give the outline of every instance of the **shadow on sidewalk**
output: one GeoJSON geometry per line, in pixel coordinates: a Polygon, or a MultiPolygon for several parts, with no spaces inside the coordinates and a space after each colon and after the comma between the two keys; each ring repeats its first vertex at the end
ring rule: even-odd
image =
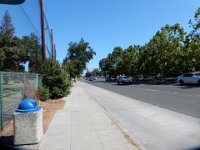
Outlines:
{"type": "Polygon", "coordinates": [[[1,136],[0,139],[0,150],[33,150],[26,147],[23,148],[21,145],[17,146],[13,145],[13,143],[14,137],[12,136],[1,136]]]}
{"type": "Polygon", "coordinates": [[[1,136],[0,139],[0,149],[2,150],[6,149],[4,150],[14,150],[15,149],[13,143],[13,136],[1,136]]]}
{"type": "Polygon", "coordinates": [[[200,146],[198,147],[187,149],[184,150],[200,150],[200,146]]]}

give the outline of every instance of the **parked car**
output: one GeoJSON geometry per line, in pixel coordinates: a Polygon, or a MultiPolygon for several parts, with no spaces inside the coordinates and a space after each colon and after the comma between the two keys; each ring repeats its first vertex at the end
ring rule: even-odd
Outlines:
{"type": "Polygon", "coordinates": [[[94,77],[89,77],[89,81],[93,81],[97,79],[94,77]]]}
{"type": "Polygon", "coordinates": [[[121,76],[117,79],[117,83],[118,85],[123,84],[132,84],[132,77],[125,76],[121,76]]]}
{"type": "Polygon", "coordinates": [[[196,84],[200,85],[200,72],[187,72],[189,73],[184,73],[180,76],[178,76],[177,80],[180,85],[187,84],[196,84]]]}

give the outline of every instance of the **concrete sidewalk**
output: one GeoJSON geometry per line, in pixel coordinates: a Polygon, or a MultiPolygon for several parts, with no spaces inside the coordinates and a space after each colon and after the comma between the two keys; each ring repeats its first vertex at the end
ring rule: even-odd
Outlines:
{"type": "Polygon", "coordinates": [[[64,109],[57,112],[47,132],[44,136],[39,146],[39,150],[136,150],[140,149],[138,144],[134,143],[132,139],[112,121],[101,106],[94,101],[93,98],[88,96],[86,92],[81,86],[78,81],[77,83],[72,89],[71,95],[65,98],[66,102],[64,109]]]}

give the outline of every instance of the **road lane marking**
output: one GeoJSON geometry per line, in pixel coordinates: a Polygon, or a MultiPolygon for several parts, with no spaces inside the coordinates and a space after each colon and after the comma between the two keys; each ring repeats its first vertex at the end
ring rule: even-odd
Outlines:
{"type": "Polygon", "coordinates": [[[147,91],[151,91],[155,92],[156,91],[160,91],[158,90],[150,89],[146,89],[147,91]]]}

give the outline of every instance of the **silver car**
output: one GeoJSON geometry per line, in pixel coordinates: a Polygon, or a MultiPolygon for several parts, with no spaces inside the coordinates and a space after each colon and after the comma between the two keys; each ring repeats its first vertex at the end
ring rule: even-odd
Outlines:
{"type": "Polygon", "coordinates": [[[118,85],[121,84],[132,84],[132,78],[130,77],[124,76],[120,76],[117,81],[118,85]]]}
{"type": "Polygon", "coordinates": [[[180,85],[187,84],[196,84],[200,85],[200,72],[187,72],[189,73],[185,73],[180,76],[178,76],[177,80],[180,85]]]}

